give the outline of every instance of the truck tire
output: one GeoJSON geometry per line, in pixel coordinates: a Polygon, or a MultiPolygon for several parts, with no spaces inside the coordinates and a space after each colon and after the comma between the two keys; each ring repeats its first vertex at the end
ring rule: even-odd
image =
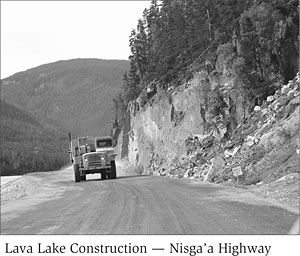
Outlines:
{"type": "Polygon", "coordinates": [[[111,167],[109,175],[109,179],[116,179],[116,168],[115,161],[111,161],[111,167]]]}
{"type": "Polygon", "coordinates": [[[101,172],[101,180],[106,180],[107,172],[105,171],[107,170],[101,172]]]}
{"type": "Polygon", "coordinates": [[[81,178],[82,181],[85,181],[86,179],[86,175],[82,175],[81,178]]]}
{"type": "Polygon", "coordinates": [[[77,164],[73,164],[74,175],[75,181],[76,182],[80,182],[81,180],[79,169],[79,165],[77,164]]]}

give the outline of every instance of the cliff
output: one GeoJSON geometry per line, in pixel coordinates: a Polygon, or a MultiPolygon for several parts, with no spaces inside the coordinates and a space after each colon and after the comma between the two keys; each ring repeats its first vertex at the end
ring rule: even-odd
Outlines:
{"type": "MultiPolygon", "coordinates": [[[[216,82],[216,77],[207,74],[207,72],[201,72],[190,81],[174,89],[171,86],[166,93],[158,88],[158,92],[153,97],[145,106],[141,107],[135,102],[131,102],[128,109],[130,117],[129,129],[125,124],[125,135],[123,140],[127,145],[126,136],[128,137],[128,154],[122,154],[123,156],[127,155],[130,164],[137,166],[142,165],[145,169],[150,165],[153,158],[161,158],[164,163],[171,163],[174,157],[179,157],[186,154],[186,140],[190,137],[197,137],[200,141],[212,135],[219,141],[233,129],[230,126],[236,127],[244,117],[246,111],[243,106],[242,98],[239,95],[237,90],[231,89],[233,85],[234,81],[221,77],[216,82]],[[214,90],[221,82],[224,93],[224,99],[227,103],[225,109],[226,114],[232,119],[228,126],[219,121],[222,117],[217,118],[210,112],[210,96],[214,90]]],[[[127,146],[123,146],[123,151],[127,150],[127,146]]]]}
{"type": "MultiPolygon", "coordinates": [[[[166,92],[162,92],[157,85],[157,92],[144,106],[139,99],[130,103],[127,114],[128,119],[118,143],[122,145],[122,156],[129,166],[133,166],[137,173],[178,178],[187,178],[204,181],[227,184],[253,185],[274,182],[278,180],[285,181],[292,179],[294,184],[299,184],[299,171],[300,167],[299,150],[299,122],[300,118],[299,105],[300,100],[299,89],[300,73],[286,85],[280,86],[274,95],[269,96],[261,105],[256,107],[251,111],[246,107],[248,103],[243,101],[237,89],[234,89],[235,81],[221,77],[217,78],[205,72],[201,72],[191,80],[175,89],[171,87],[166,92]],[[223,113],[214,116],[214,108],[212,99],[216,88],[220,91],[224,102],[223,113]],[[237,177],[235,172],[241,172],[237,177]]],[[[293,197],[296,201],[299,196],[295,186],[293,192],[293,197]]]]}

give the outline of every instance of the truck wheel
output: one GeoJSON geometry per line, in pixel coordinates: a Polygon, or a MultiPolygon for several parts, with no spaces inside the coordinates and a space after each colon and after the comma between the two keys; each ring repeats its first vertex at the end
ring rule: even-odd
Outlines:
{"type": "Polygon", "coordinates": [[[84,181],[86,180],[86,175],[82,175],[84,176],[81,176],[81,180],[84,181]]]}
{"type": "Polygon", "coordinates": [[[79,169],[79,165],[78,164],[74,164],[73,166],[74,174],[75,182],[80,182],[81,179],[79,169]]]}
{"type": "Polygon", "coordinates": [[[104,171],[102,171],[101,174],[101,180],[106,180],[106,176],[107,176],[106,170],[104,171]]]}
{"type": "Polygon", "coordinates": [[[109,179],[116,179],[116,168],[115,161],[111,161],[111,167],[109,175],[109,179]]]}

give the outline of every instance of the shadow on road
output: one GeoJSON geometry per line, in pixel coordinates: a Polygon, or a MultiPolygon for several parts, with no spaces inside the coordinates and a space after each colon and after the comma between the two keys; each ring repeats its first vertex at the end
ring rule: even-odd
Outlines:
{"type": "Polygon", "coordinates": [[[120,176],[116,178],[118,179],[122,179],[133,178],[137,178],[137,177],[141,178],[150,177],[147,175],[129,175],[127,176],[120,176]]]}
{"type": "Polygon", "coordinates": [[[86,182],[99,181],[103,181],[103,182],[116,180],[125,179],[140,178],[150,177],[147,175],[129,175],[127,176],[120,176],[115,179],[106,179],[104,180],[100,178],[96,178],[88,179],[84,181],[80,181],[82,182],[86,182]]]}

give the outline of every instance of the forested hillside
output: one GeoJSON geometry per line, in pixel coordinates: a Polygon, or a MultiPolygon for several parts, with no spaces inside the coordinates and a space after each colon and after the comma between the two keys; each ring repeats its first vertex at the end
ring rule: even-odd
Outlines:
{"type": "Polygon", "coordinates": [[[128,61],[124,60],[79,59],[60,61],[44,65],[22,72],[17,73],[7,78],[2,80],[2,88],[1,97],[7,102],[32,113],[42,124],[46,120],[48,124],[51,123],[56,127],[70,131],[75,136],[81,136],[86,135],[95,136],[108,133],[112,117],[112,98],[119,92],[122,85],[123,74],[128,70],[128,61]]]}
{"type": "Polygon", "coordinates": [[[121,89],[123,73],[128,69],[128,61],[123,60],[75,59],[76,60],[60,61],[44,65],[22,72],[17,73],[1,81],[1,145],[2,149],[1,160],[1,175],[15,175],[30,172],[56,170],[69,162],[67,133],[71,132],[73,137],[82,136],[96,136],[109,134],[112,117],[112,99],[121,89]]]}
{"type": "MultiPolygon", "coordinates": [[[[129,72],[125,74],[123,90],[114,101],[116,117],[114,125],[118,132],[122,126],[124,114],[129,101],[139,98],[143,105],[151,96],[148,92],[165,91],[170,90],[190,80],[195,74],[202,71],[217,79],[220,74],[226,75],[236,81],[233,89],[238,90],[245,100],[248,110],[259,104],[269,95],[274,93],[280,84],[284,84],[293,79],[298,70],[299,44],[299,13],[297,0],[246,0],[242,1],[234,0],[165,0],[159,1],[153,0],[149,8],[145,10],[142,16],[138,21],[136,29],[132,30],[129,41],[131,51],[129,72]]],[[[222,94],[216,89],[213,96],[215,105],[214,114],[222,113],[222,94]]]]}
{"type": "Polygon", "coordinates": [[[45,124],[41,125],[35,117],[23,110],[21,110],[1,100],[1,176],[12,175],[19,175],[31,172],[50,171],[59,168],[68,163],[67,146],[68,148],[67,134],[62,131],[58,132],[45,124]]]}

